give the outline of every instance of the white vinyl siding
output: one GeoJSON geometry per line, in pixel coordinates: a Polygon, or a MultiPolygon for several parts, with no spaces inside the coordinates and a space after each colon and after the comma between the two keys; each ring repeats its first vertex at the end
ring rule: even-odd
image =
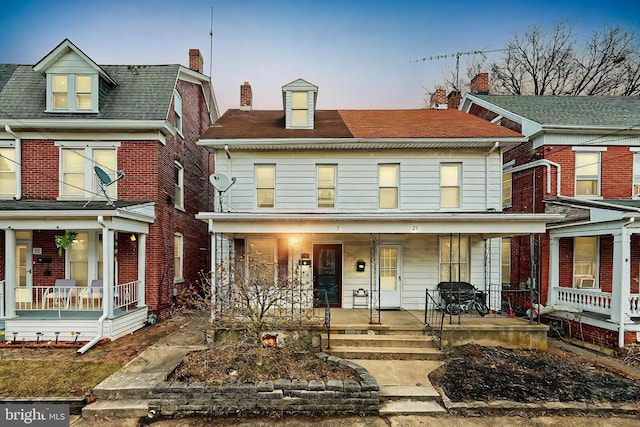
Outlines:
{"type": "Polygon", "coordinates": [[[53,112],[97,113],[99,110],[98,106],[99,78],[96,70],[87,64],[88,63],[74,52],[69,52],[56,61],[57,62],[47,69],[47,84],[46,111],[53,112]]]}
{"type": "MultiPolygon", "coordinates": [[[[258,208],[256,194],[256,166],[263,164],[277,169],[273,183],[268,186],[273,189],[274,206],[278,212],[295,211],[314,211],[324,209],[318,207],[317,182],[317,167],[319,163],[336,165],[336,183],[335,206],[342,212],[373,212],[379,210],[379,182],[378,169],[380,164],[402,164],[398,171],[398,207],[403,210],[440,210],[440,164],[444,161],[451,161],[453,155],[447,150],[412,151],[410,155],[403,150],[373,151],[288,151],[256,152],[234,151],[230,160],[224,153],[216,156],[216,171],[237,178],[236,183],[224,194],[231,210],[250,211],[258,208]]],[[[462,149],[455,159],[462,166],[460,184],[461,206],[464,210],[475,211],[491,208],[500,210],[502,206],[502,167],[500,155],[497,151],[491,154],[487,160],[491,175],[489,180],[485,179],[485,153],[462,149]]]]}

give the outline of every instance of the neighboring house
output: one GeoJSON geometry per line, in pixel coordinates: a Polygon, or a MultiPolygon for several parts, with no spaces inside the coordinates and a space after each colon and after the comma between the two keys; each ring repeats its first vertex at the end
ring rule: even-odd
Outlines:
{"type": "Polygon", "coordinates": [[[241,108],[229,110],[202,135],[199,144],[215,152],[216,170],[231,187],[221,193],[214,212],[202,211],[197,217],[208,223],[212,234],[213,272],[219,263],[236,267],[234,278],[251,279],[256,263],[276,282],[301,282],[307,293],[302,306],[323,306],[325,291],[332,307],[351,307],[424,309],[426,300],[425,291],[444,281],[467,281],[482,289],[500,282],[499,236],[545,231],[545,222],[559,217],[540,214],[509,214],[502,212],[501,176],[503,151],[526,141],[521,135],[457,110],[316,110],[318,87],[301,79],[282,86],[283,111],[253,111],[250,84],[241,85],[241,108]],[[362,295],[365,290],[368,296],[364,300],[353,294],[362,295]]]}
{"type": "Polygon", "coordinates": [[[470,93],[463,99],[460,109],[526,135],[530,140],[504,153],[504,189],[502,206],[507,212],[546,213],[564,213],[566,219],[548,225],[546,234],[539,236],[534,242],[533,269],[529,238],[518,237],[503,240],[505,256],[502,261],[511,277],[503,279],[515,287],[525,283],[539,283],[542,304],[567,306],[579,314],[558,310],[554,315],[565,320],[572,329],[572,335],[602,344],[622,346],[640,341],[640,221],[636,221],[640,214],[640,97],[603,97],[493,96],[485,94],[470,93]]]}
{"type": "Polygon", "coordinates": [[[196,280],[199,270],[209,267],[207,228],[194,215],[211,204],[213,193],[204,180],[213,163],[208,152],[195,144],[200,134],[217,118],[217,109],[209,77],[202,74],[202,57],[196,48],[189,52],[191,69],[180,65],[99,65],[66,38],[35,65],[0,64],[0,229],[0,323],[6,340],[81,340],[114,339],[142,327],[145,322],[166,314],[173,300],[173,290],[183,282],[196,280]],[[56,236],[67,236],[72,245],[58,252],[56,236]]]}

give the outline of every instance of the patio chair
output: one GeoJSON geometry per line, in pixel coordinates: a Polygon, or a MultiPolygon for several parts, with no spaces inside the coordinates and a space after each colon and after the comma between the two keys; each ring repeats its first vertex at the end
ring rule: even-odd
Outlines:
{"type": "Polygon", "coordinates": [[[43,298],[43,309],[55,308],[56,309],[68,309],[69,307],[70,299],[72,291],[76,285],[77,281],[74,279],[56,279],[54,286],[44,291],[43,298]]]}
{"type": "Polygon", "coordinates": [[[88,288],[81,290],[80,297],[78,302],[80,310],[83,310],[85,306],[88,308],[94,309],[96,307],[100,308],[102,303],[103,293],[103,279],[96,279],[92,280],[88,288]]]}

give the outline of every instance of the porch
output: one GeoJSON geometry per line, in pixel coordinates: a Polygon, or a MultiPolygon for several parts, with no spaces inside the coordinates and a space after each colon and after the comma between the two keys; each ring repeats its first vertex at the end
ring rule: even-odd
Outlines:
{"type": "MultiPolygon", "coordinates": [[[[547,334],[549,327],[526,319],[493,313],[483,317],[473,314],[463,314],[459,316],[453,316],[445,315],[442,325],[442,341],[443,347],[447,347],[473,344],[545,351],[547,347],[547,334]]],[[[442,312],[436,312],[420,310],[383,310],[379,312],[380,323],[370,324],[370,311],[366,309],[331,309],[330,334],[370,334],[383,335],[397,333],[429,334],[433,332],[425,324],[425,319],[442,316],[442,312]]]]}

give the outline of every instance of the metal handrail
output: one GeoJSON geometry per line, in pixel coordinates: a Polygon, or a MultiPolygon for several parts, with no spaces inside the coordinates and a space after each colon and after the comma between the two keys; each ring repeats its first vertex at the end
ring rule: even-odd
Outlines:
{"type": "Polygon", "coordinates": [[[327,349],[331,348],[330,347],[330,335],[331,313],[327,290],[322,290],[324,291],[325,307],[325,312],[324,325],[326,329],[327,333],[327,349]]]}
{"type": "Polygon", "coordinates": [[[424,325],[430,328],[434,334],[434,336],[438,341],[438,349],[442,351],[442,341],[445,312],[444,308],[441,305],[434,297],[431,293],[435,293],[439,291],[432,291],[426,288],[425,293],[425,302],[424,321],[424,325]]]}

